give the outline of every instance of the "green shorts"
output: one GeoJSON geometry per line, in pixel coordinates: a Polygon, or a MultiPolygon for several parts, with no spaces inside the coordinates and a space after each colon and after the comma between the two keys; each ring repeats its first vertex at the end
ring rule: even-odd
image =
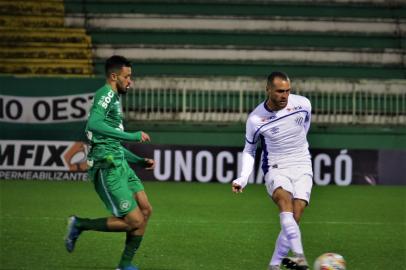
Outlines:
{"type": "Polygon", "coordinates": [[[126,161],[121,162],[123,163],[113,166],[113,165],[107,168],[98,168],[96,165],[88,170],[89,177],[93,182],[96,191],[108,210],[116,217],[123,217],[137,207],[137,203],[134,197],[134,193],[145,190],[141,181],[130,167],[126,161]]]}

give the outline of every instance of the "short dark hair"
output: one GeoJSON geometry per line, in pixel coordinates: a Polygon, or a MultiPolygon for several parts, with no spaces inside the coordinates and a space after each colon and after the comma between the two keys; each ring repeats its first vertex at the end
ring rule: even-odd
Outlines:
{"type": "Polygon", "coordinates": [[[279,78],[283,80],[288,81],[290,80],[287,74],[283,72],[277,71],[275,71],[270,74],[267,79],[267,87],[272,86],[275,78],[279,78]]]}
{"type": "Polygon", "coordinates": [[[116,55],[114,55],[112,56],[106,60],[105,65],[105,75],[108,76],[112,73],[114,72],[118,72],[120,71],[122,67],[132,67],[131,62],[124,57],[122,56],[116,55]]]}

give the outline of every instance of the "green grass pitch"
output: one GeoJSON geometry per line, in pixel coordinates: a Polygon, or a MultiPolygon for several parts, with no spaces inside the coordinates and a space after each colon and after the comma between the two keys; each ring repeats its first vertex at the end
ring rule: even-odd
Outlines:
{"type": "MultiPolygon", "coordinates": [[[[143,270],[226,270],[265,270],[273,250],[276,237],[280,229],[277,210],[267,195],[263,185],[249,185],[243,194],[232,194],[229,185],[188,183],[146,182],[145,186],[154,210],[144,241],[136,257],[136,263],[143,270]]],[[[122,233],[85,232],[78,241],[76,249],[71,255],[66,252],[63,243],[66,225],[66,217],[71,214],[88,217],[102,217],[108,214],[99,200],[90,182],[4,181],[0,181],[0,269],[28,269],[32,270],[63,269],[114,269],[121,253],[124,237],[122,233]]],[[[336,252],[344,256],[350,270],[406,269],[406,187],[359,186],[343,187],[314,187],[310,206],[306,211],[301,223],[302,236],[306,255],[311,262],[319,255],[326,252],[336,252]]]]}

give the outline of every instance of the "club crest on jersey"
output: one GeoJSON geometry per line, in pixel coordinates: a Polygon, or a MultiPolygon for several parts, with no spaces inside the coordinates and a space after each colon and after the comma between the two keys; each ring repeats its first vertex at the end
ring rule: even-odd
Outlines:
{"type": "Polygon", "coordinates": [[[127,200],[122,200],[120,203],[120,209],[123,210],[128,210],[130,206],[130,202],[127,200]]]}
{"type": "Polygon", "coordinates": [[[270,129],[271,134],[273,135],[279,133],[279,128],[278,127],[274,127],[270,129]]]}

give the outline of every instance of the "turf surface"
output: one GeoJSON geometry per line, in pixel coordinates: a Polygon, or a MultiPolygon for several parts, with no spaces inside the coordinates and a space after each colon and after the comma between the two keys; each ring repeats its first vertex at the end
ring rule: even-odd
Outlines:
{"type": "MultiPolygon", "coordinates": [[[[233,269],[265,270],[273,250],[275,240],[280,228],[276,208],[268,197],[263,185],[249,185],[243,194],[236,195],[231,193],[229,185],[214,184],[146,182],[145,186],[154,210],[146,236],[136,258],[137,263],[141,270],[192,270],[197,269],[214,270],[233,269]]],[[[87,232],[82,235],[73,254],[67,254],[63,245],[66,217],[71,214],[88,217],[103,217],[107,213],[89,182],[4,181],[0,181],[0,269],[114,269],[121,253],[124,237],[122,233],[109,233],[87,232]]],[[[311,262],[323,252],[336,252],[344,256],[350,270],[406,269],[406,187],[381,187],[359,186],[343,187],[329,186],[313,188],[311,205],[306,211],[301,224],[304,246],[307,257],[311,262]]]]}

